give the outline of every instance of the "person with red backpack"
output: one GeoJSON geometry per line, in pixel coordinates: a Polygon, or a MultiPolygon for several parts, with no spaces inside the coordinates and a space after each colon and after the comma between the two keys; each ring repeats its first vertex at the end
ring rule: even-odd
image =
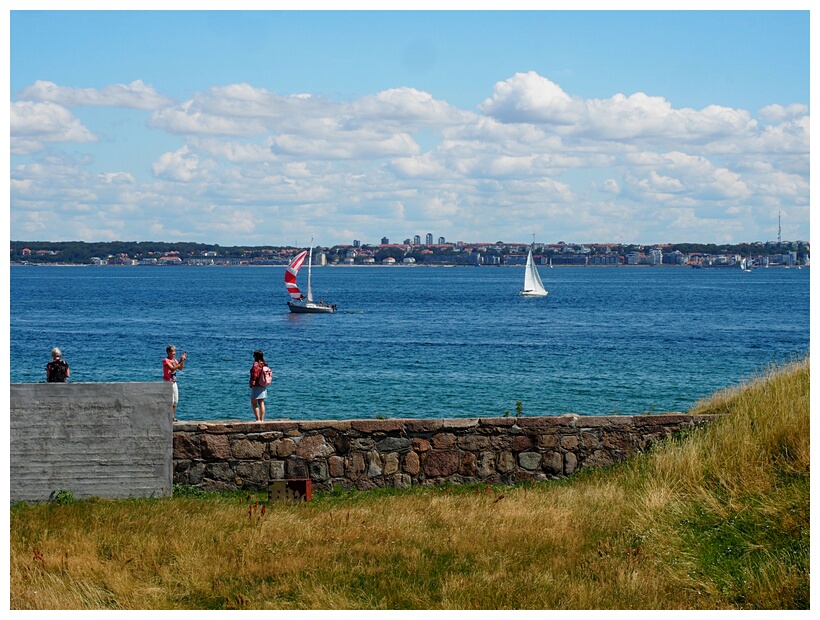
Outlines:
{"type": "Polygon", "coordinates": [[[263,421],[265,414],[265,407],[266,389],[272,380],[272,372],[265,361],[263,352],[260,349],[253,352],[254,363],[250,370],[251,405],[256,419],[256,421],[263,421]]]}
{"type": "Polygon", "coordinates": [[[53,360],[46,365],[46,378],[49,383],[58,382],[66,382],[70,375],[70,370],[66,361],[61,358],[62,354],[60,349],[56,347],[52,349],[51,353],[53,360]]]}

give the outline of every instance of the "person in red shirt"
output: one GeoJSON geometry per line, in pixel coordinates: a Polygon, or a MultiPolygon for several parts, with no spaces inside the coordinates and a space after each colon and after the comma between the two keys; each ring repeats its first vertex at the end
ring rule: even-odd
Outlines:
{"type": "Polygon", "coordinates": [[[184,368],[185,361],[187,358],[187,352],[184,351],[179,361],[175,358],[176,349],[174,345],[169,345],[166,349],[167,357],[163,359],[163,380],[171,382],[173,386],[172,399],[172,419],[174,423],[178,421],[175,416],[175,412],[178,402],[178,389],[176,377],[176,371],[184,368]]]}
{"type": "Polygon", "coordinates": [[[249,385],[251,389],[251,403],[254,414],[257,421],[263,421],[265,414],[266,385],[260,385],[260,377],[263,373],[263,369],[267,366],[262,350],[257,350],[253,352],[254,362],[250,370],[250,380],[249,385]]]}

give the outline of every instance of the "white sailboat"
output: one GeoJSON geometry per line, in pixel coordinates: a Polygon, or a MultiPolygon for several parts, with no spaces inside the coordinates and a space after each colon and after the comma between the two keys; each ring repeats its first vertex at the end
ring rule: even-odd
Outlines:
{"type": "Polygon", "coordinates": [[[742,258],[740,263],[740,267],[743,272],[751,272],[751,268],[749,266],[749,262],[746,258],[742,258]]]}
{"type": "Polygon", "coordinates": [[[312,267],[312,245],[313,241],[311,238],[311,248],[300,253],[290,262],[286,269],[284,278],[286,287],[291,297],[288,306],[292,313],[334,313],[337,305],[314,301],[311,285],[312,267]],[[296,280],[299,271],[303,265],[306,257],[308,258],[307,296],[303,295],[298,287],[296,280]]]}
{"type": "Polygon", "coordinates": [[[518,295],[539,297],[546,296],[548,293],[544,286],[534,262],[531,247],[528,252],[525,270],[524,286],[518,295]]]}

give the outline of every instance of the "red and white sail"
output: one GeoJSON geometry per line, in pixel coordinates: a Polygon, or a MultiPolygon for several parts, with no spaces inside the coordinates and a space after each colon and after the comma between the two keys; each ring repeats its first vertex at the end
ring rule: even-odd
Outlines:
{"type": "Polygon", "coordinates": [[[302,294],[296,283],[297,275],[307,256],[309,250],[304,250],[295,257],[286,268],[284,278],[286,287],[292,299],[300,299],[302,294]]]}

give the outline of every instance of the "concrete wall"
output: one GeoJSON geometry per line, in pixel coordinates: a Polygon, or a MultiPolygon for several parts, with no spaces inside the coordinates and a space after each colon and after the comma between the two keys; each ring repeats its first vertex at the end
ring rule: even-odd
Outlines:
{"type": "Polygon", "coordinates": [[[185,422],[174,425],[174,482],[210,490],[265,489],[269,480],[311,478],[315,489],[327,490],[335,486],[360,489],[451,483],[510,483],[561,478],[585,467],[602,467],[618,462],[680,431],[709,422],[714,416],[666,414],[645,416],[574,416],[471,419],[418,419],[323,421],[282,421],[237,423],[185,422]]]}
{"type": "Polygon", "coordinates": [[[171,384],[160,383],[117,383],[11,384],[10,390],[10,501],[45,501],[57,490],[71,491],[77,499],[95,496],[110,498],[164,496],[172,493],[172,459],[171,384]]]}

